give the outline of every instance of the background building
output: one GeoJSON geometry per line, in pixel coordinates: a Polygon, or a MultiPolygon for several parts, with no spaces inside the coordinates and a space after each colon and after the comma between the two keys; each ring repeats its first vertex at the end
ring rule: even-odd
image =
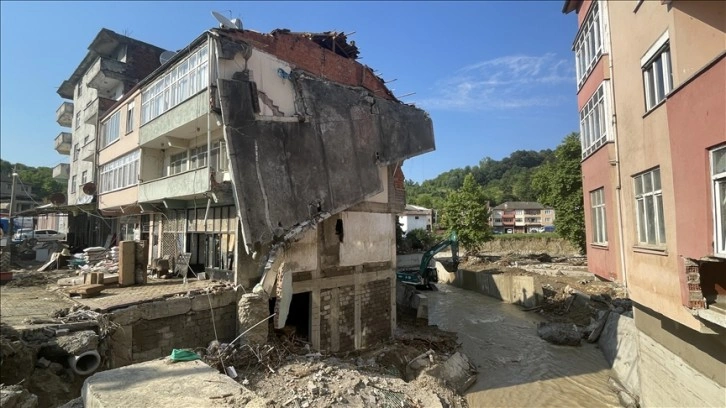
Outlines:
{"type": "Polygon", "coordinates": [[[576,11],[579,29],[574,42],[581,127],[583,185],[588,245],[588,264],[592,272],[604,278],[624,283],[634,304],[635,323],[639,331],[641,396],[643,406],[724,406],[726,393],[726,253],[725,240],[726,102],[726,3],[706,1],[588,1],[565,0],[564,13],[576,11]]]}
{"type": "Polygon", "coordinates": [[[492,228],[494,233],[532,233],[543,232],[550,229],[554,226],[555,214],[555,210],[536,202],[506,202],[492,208],[489,223],[492,228]]]}
{"type": "Polygon", "coordinates": [[[407,204],[403,212],[398,217],[398,222],[401,226],[403,232],[406,233],[409,231],[416,229],[421,229],[427,231],[432,231],[433,211],[434,210],[423,207],[410,204],[407,204]]]}

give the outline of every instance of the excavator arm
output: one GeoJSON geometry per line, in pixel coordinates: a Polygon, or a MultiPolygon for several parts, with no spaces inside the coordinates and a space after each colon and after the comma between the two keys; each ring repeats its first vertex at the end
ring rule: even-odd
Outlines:
{"type": "Polygon", "coordinates": [[[455,268],[458,267],[459,260],[458,251],[458,238],[457,234],[454,230],[447,238],[439,242],[424,253],[421,260],[418,271],[401,271],[397,272],[398,279],[404,283],[428,286],[432,282],[438,281],[435,268],[429,267],[431,261],[435,255],[448,247],[451,247],[452,259],[455,268]]]}

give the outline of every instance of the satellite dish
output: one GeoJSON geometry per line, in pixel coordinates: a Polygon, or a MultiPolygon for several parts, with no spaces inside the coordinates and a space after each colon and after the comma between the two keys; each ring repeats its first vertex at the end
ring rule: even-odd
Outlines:
{"type": "Polygon", "coordinates": [[[215,11],[211,12],[213,16],[220,24],[220,28],[233,29],[239,29],[240,27],[236,25],[235,24],[235,23],[227,18],[223,15],[215,11]]]}
{"type": "Polygon", "coordinates": [[[176,52],[172,51],[165,51],[163,52],[162,52],[159,58],[159,62],[163,65],[164,64],[168,61],[175,55],[177,54],[176,52]]]}
{"type": "Polygon", "coordinates": [[[96,187],[95,183],[91,182],[90,182],[83,185],[82,190],[85,194],[90,196],[94,194],[96,191],[96,187]]]}
{"type": "Polygon", "coordinates": [[[66,198],[64,194],[62,193],[54,193],[49,197],[49,201],[54,205],[60,205],[65,203],[66,202],[66,198]]]}

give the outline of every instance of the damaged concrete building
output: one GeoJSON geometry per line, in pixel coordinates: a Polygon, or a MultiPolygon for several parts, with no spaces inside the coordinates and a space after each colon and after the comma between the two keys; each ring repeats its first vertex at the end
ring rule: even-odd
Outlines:
{"type": "Polygon", "coordinates": [[[276,30],[267,35],[248,30],[219,28],[206,31],[179,52],[165,54],[164,63],[116,101],[100,119],[98,139],[98,211],[113,219],[120,239],[148,240],[149,260],[188,254],[192,271],[250,288],[258,284],[271,298],[269,309],[276,311],[275,327],[294,326],[297,334],[318,349],[334,351],[361,348],[391,336],[395,325],[395,215],[405,207],[404,177],[401,168],[403,160],[435,149],[432,121],[424,111],[398,101],[371,69],[357,62],[358,48],[341,33],[310,34],[276,30]]]}

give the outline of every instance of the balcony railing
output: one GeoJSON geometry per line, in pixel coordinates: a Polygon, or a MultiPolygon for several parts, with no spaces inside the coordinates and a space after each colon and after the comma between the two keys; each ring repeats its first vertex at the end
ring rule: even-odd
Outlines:
{"type": "Polygon", "coordinates": [[[195,195],[202,194],[210,190],[210,174],[208,166],[200,169],[193,170],[139,184],[139,202],[156,202],[166,199],[189,199],[195,195]]]}
{"type": "Polygon", "coordinates": [[[55,150],[60,154],[69,155],[71,150],[72,144],[72,134],[68,132],[61,132],[56,136],[55,141],[55,150]]]}
{"type": "Polygon", "coordinates": [[[70,164],[66,163],[60,163],[52,169],[52,176],[54,179],[61,180],[68,180],[70,175],[70,164]]]}
{"type": "Polygon", "coordinates": [[[65,127],[71,127],[72,125],[74,111],[73,102],[63,102],[57,110],[56,113],[56,120],[59,125],[65,127]]]}
{"type": "Polygon", "coordinates": [[[88,71],[87,76],[89,79],[88,86],[96,89],[100,91],[108,91],[116,87],[121,82],[127,79],[125,72],[127,68],[127,64],[120,61],[108,58],[100,57],[88,71]]]}

